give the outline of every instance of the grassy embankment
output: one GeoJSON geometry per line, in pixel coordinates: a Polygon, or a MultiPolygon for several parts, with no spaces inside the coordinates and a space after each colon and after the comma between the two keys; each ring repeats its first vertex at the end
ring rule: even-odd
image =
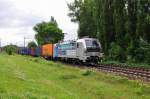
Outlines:
{"type": "Polygon", "coordinates": [[[0,99],[150,99],[150,85],[142,83],[143,82],[134,81],[130,81],[125,78],[114,76],[109,74],[105,74],[97,72],[94,72],[77,68],[65,66],[61,64],[47,61],[40,58],[34,58],[27,56],[18,56],[20,55],[9,56],[4,54],[0,54],[0,99]]]}

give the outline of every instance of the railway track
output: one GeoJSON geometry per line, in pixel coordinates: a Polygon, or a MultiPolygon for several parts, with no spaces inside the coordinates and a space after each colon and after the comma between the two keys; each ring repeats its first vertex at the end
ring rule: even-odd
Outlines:
{"type": "Polygon", "coordinates": [[[90,68],[93,68],[99,71],[110,72],[110,73],[114,73],[118,75],[128,77],[130,79],[138,79],[143,81],[150,82],[150,69],[140,68],[133,67],[131,68],[126,66],[116,65],[109,65],[99,64],[101,65],[96,65],[90,68]]]}
{"type": "Polygon", "coordinates": [[[146,82],[150,82],[150,69],[135,67],[131,67],[120,65],[103,64],[95,65],[90,65],[86,66],[80,65],[76,65],[65,63],[66,64],[74,66],[81,68],[86,68],[90,69],[104,72],[108,73],[112,73],[117,75],[126,77],[130,79],[137,80],[141,80],[146,82]]]}

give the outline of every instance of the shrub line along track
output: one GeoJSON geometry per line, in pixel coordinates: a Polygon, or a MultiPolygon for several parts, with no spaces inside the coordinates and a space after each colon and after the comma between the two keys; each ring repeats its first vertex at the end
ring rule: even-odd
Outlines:
{"type": "Polygon", "coordinates": [[[112,73],[117,74],[117,75],[126,77],[130,79],[137,80],[135,79],[140,80],[147,82],[150,82],[150,69],[135,67],[131,67],[120,65],[105,64],[91,65],[86,66],[80,65],[75,65],[68,63],[63,63],[65,64],[75,66],[80,68],[84,68],[93,69],[98,71],[102,71],[108,73],[112,73]]]}

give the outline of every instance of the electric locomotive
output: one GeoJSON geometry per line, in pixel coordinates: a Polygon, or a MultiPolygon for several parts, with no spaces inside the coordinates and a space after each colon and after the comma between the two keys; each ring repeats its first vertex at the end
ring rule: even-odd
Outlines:
{"type": "MultiPolygon", "coordinates": [[[[54,47],[56,47],[58,51],[56,52],[58,52],[57,57],[61,60],[65,61],[69,61],[81,63],[98,63],[102,58],[103,57],[101,45],[99,41],[99,40],[92,38],[81,38],[83,39],[79,39],[75,41],[69,41],[61,43],[56,44],[56,46],[54,47]]],[[[56,58],[56,55],[55,56],[56,58]]]]}
{"type": "Polygon", "coordinates": [[[76,48],[77,54],[77,58],[83,62],[90,63],[97,63],[102,60],[103,56],[101,44],[100,44],[99,40],[92,38],[85,38],[77,40],[77,50],[76,48]]]}

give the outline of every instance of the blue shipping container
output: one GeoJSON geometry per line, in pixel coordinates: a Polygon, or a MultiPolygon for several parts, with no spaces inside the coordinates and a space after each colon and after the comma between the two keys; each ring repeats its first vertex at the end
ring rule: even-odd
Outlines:
{"type": "Polygon", "coordinates": [[[31,55],[31,49],[28,49],[28,54],[31,55]]]}
{"type": "Polygon", "coordinates": [[[54,59],[58,58],[58,45],[54,45],[54,50],[53,55],[54,59]]]}
{"type": "Polygon", "coordinates": [[[29,50],[26,48],[21,50],[20,49],[20,54],[24,55],[28,55],[29,54],[29,50]]]}
{"type": "Polygon", "coordinates": [[[42,48],[41,47],[37,47],[35,50],[35,56],[41,56],[42,52],[42,48]]]}

